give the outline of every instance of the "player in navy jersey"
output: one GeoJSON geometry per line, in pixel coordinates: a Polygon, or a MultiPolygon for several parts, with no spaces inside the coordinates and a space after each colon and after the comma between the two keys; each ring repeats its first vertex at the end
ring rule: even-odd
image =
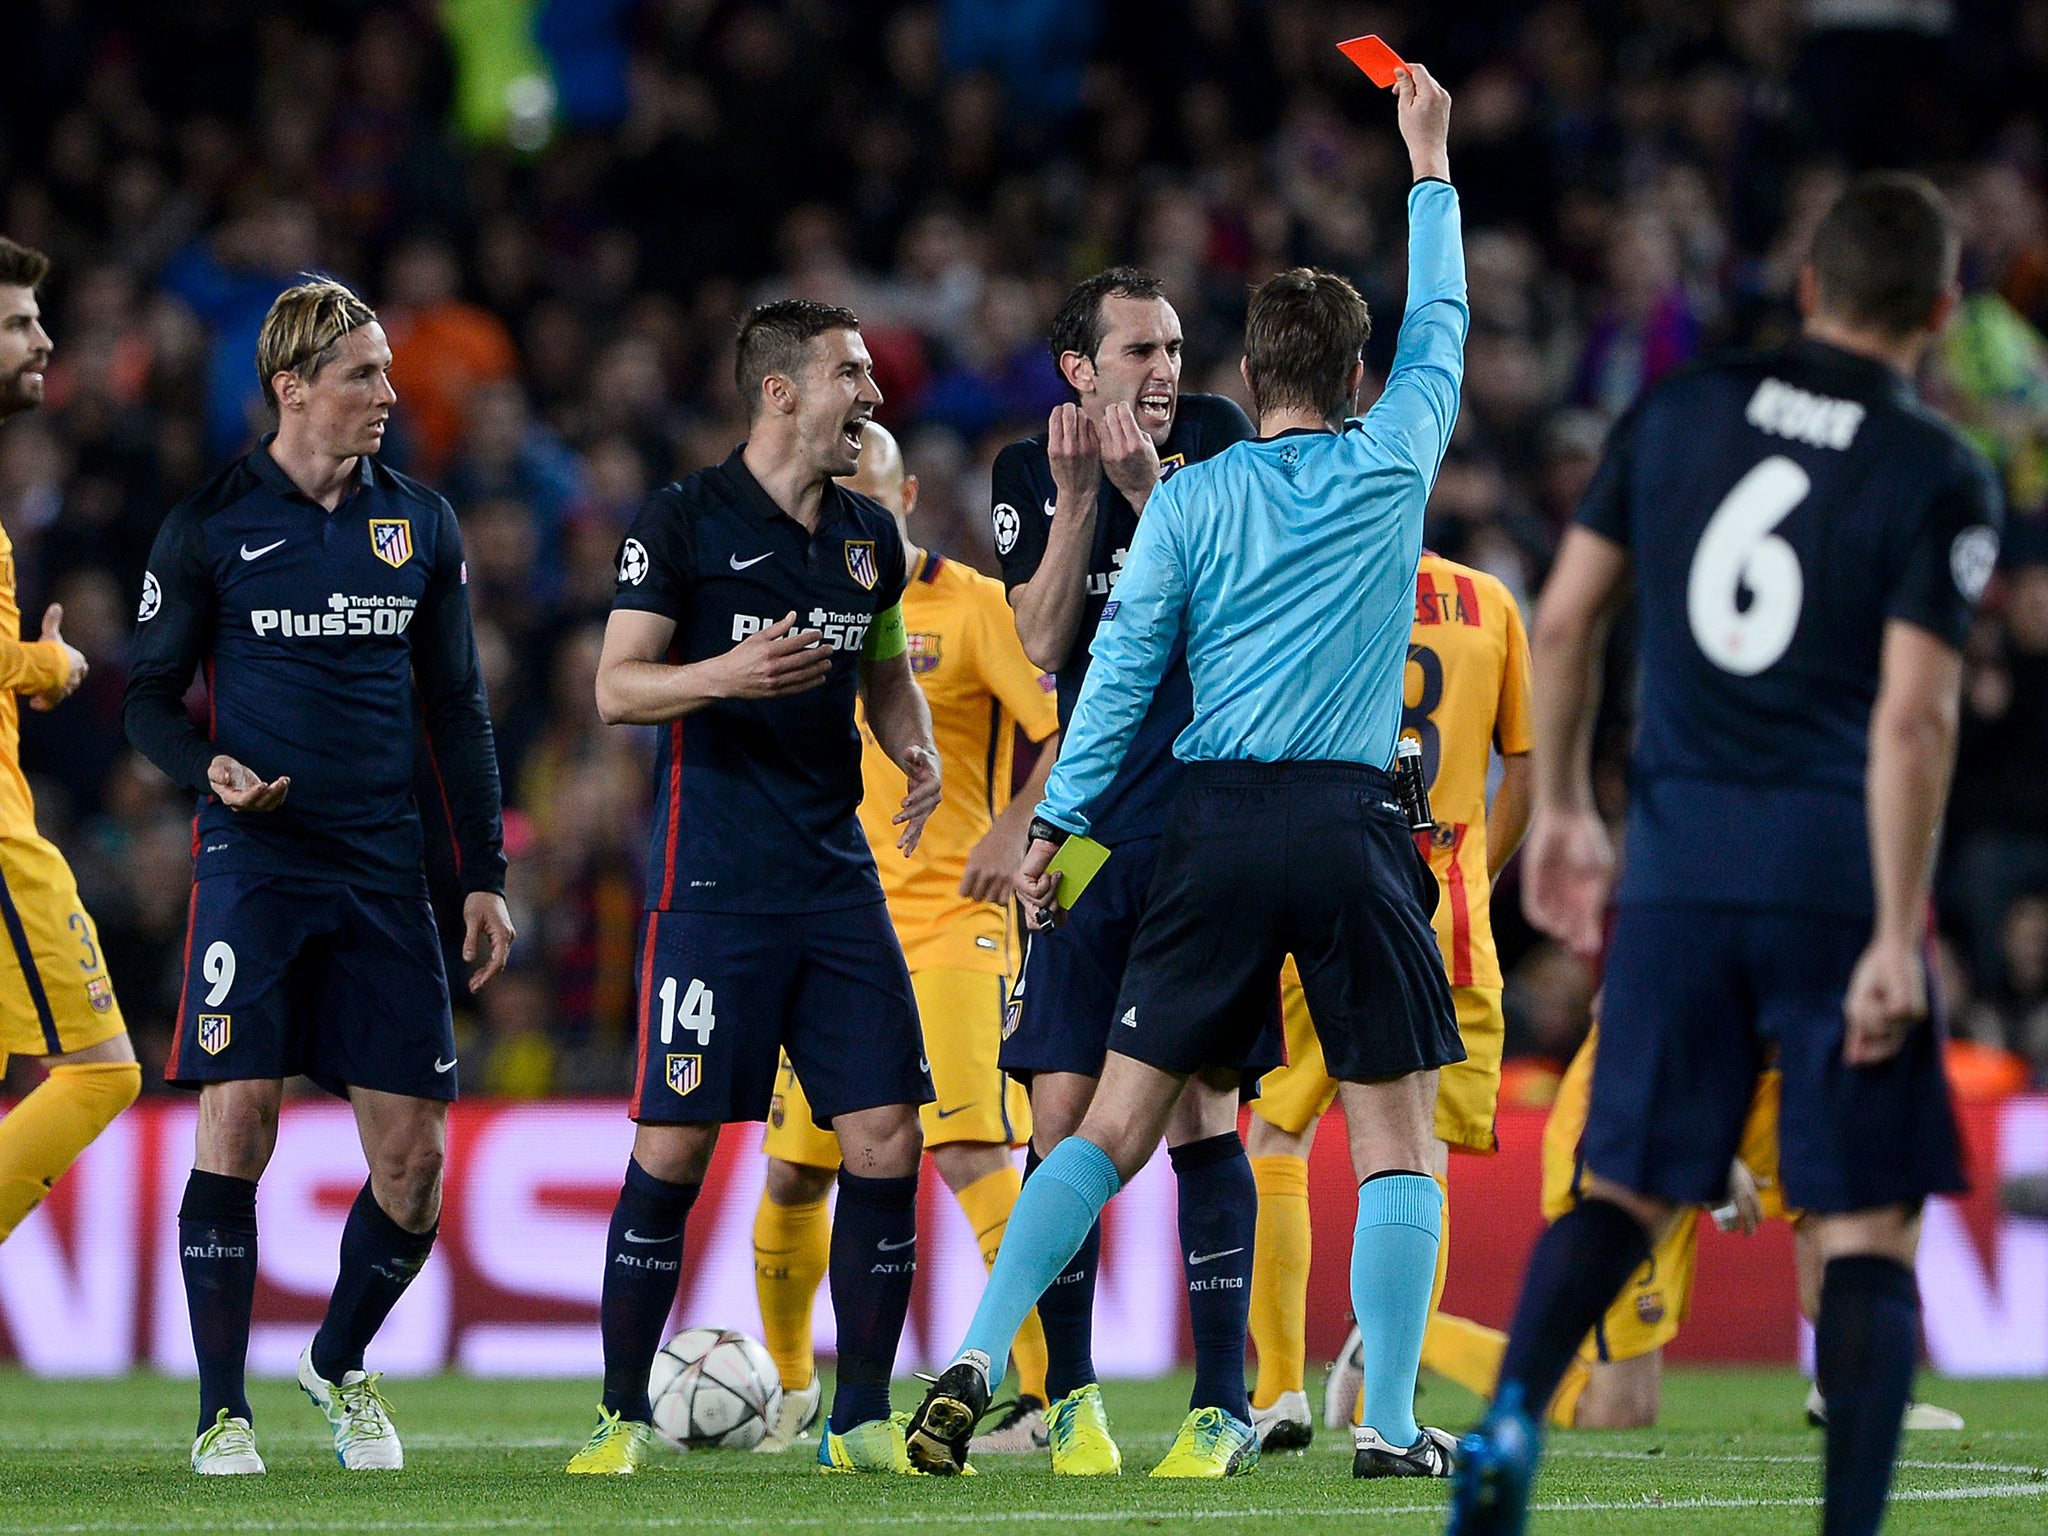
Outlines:
{"type": "MultiPolygon", "coordinates": [[[[1088,279],[1071,291],[1053,321],[1049,349],[1077,399],[1053,411],[1046,434],[1006,446],[995,461],[992,485],[994,540],[1027,656],[1056,675],[1061,724],[1067,725],[1089,668],[1091,642],[1109,604],[1148,496],[1163,479],[1254,435],[1244,411],[1224,396],[1180,394],[1182,331],[1158,278],[1139,269],[1118,266],[1088,279]]],[[[1185,657],[1176,653],[1116,777],[1091,810],[1092,835],[1114,852],[1064,926],[1032,936],[1006,1024],[1001,1065],[1029,1085],[1034,1123],[1029,1168],[1079,1127],[1103,1068],[1125,966],[1182,771],[1171,747],[1194,713],[1185,657]]],[[[1257,1192],[1235,1125],[1242,1064],[1247,1080],[1279,1063],[1276,997],[1274,1026],[1251,1063],[1228,1062],[1192,1078],[1167,1134],[1180,1189],[1181,1243],[1198,1366],[1189,1414],[1212,1407],[1247,1420],[1243,1365],[1257,1192]]],[[[1049,1430],[1055,1472],[1078,1475],[1115,1473],[1122,1461],[1109,1431],[1092,1360],[1092,1312],[1100,1239],[1098,1228],[1046,1292],[1040,1308],[1048,1345],[1049,1430]]]]}
{"type": "Polygon", "coordinates": [[[646,918],[639,951],[639,1075],[630,1110],[639,1127],[609,1237],[602,1303],[605,1379],[598,1424],[570,1473],[634,1473],[652,1446],[647,1377],[681,1278],[684,1227],[723,1123],[766,1118],[785,1048],[820,1123],[836,1131],[843,1157],[829,1267],[839,1346],[837,1393],[818,1459],[826,1471],[908,1471],[901,1429],[890,1421],[888,1385],[916,1268],[915,1200],[921,1145],[917,1108],[932,1097],[911,983],[857,812],[863,788],[856,696],[879,743],[909,780],[897,821],[907,854],[941,797],[930,715],[909,665],[900,601],[907,577],[904,547],[892,513],[834,480],[857,471],[864,428],[881,398],[855,315],[841,308],[795,299],[757,307],[738,333],[736,375],[750,437],[722,463],[653,493],[620,549],[616,595],[595,686],[606,721],[660,726],[646,918]]]}
{"type": "Polygon", "coordinates": [[[1808,1212],[1825,1265],[1816,1336],[1817,1382],[1826,1399],[1825,1536],[1867,1536],[1879,1529],[1919,1344],[1914,1258],[1923,1199],[1963,1185],[1938,1029],[1929,1019],[1923,926],[1936,841],[1953,762],[1963,642],[1997,552],[2001,503],[1987,467],[1957,433],[1915,400],[1908,380],[1954,305],[1957,239],[1941,196],[1921,178],[1875,174],[1853,185],[1820,224],[1800,285],[1803,338],[1778,353],[1687,370],[1658,386],[1618,425],[1543,594],[1535,626],[1535,798],[1523,880],[1531,920],[1588,955],[1599,948],[1614,859],[1591,795],[1588,750],[1604,626],[1631,574],[1638,594],[1642,683],[1630,821],[1583,1154],[1586,1198],[1548,1229],[1532,1256],[1491,1413],[1463,1447],[1450,1529],[1462,1534],[1521,1531],[1537,1453],[1535,1424],[1569,1361],[1676,1208],[1719,1201],[1757,1076],[1774,1057],[1782,1078],[1781,1177],[1786,1202],[1808,1212]]]}
{"type": "Polygon", "coordinates": [[[489,944],[472,991],[502,968],[514,936],[505,905],[499,780],[455,517],[443,497],[375,462],[393,402],[390,349],[371,309],[338,282],[310,279],[279,296],[258,335],[257,370],[279,428],[167,514],[144,583],[126,706],[129,739],[173,780],[200,795],[185,980],[167,1078],[200,1091],[196,1159],[180,1212],[180,1248],[200,1377],[201,1423],[191,1462],[198,1473],[262,1473],[242,1379],[256,1275],[256,1185],[274,1146],[284,1078],[302,1073],[352,1102],[370,1173],[343,1229],[339,1275],[325,1321],[299,1362],[298,1382],[327,1418],[344,1468],[397,1469],[403,1453],[363,1351],[430,1251],[438,1225],[447,1103],[456,1096],[456,1051],[441,949],[422,870],[422,827],[413,800],[416,740],[427,745],[464,891],[465,960],[489,944]],[[203,668],[208,728],[195,728],[181,700],[203,668]]]}

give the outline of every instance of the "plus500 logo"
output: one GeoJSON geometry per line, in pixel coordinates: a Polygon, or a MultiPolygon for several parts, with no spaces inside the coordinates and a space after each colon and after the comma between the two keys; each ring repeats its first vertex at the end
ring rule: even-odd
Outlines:
{"type": "MultiPolygon", "coordinates": [[[[858,651],[863,649],[871,621],[871,615],[844,613],[813,609],[799,627],[819,630],[824,638],[820,643],[838,651],[858,651]]],[[[747,614],[733,615],[731,638],[736,644],[778,621],[747,614]]]]}
{"type": "Polygon", "coordinates": [[[251,610],[250,625],[257,636],[275,635],[294,638],[394,635],[405,633],[414,615],[415,601],[409,598],[352,598],[337,594],[329,599],[327,612],[297,612],[281,609],[251,610]]]}

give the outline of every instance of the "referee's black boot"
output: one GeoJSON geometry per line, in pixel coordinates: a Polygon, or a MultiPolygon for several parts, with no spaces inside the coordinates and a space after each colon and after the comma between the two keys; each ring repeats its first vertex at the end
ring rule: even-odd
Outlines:
{"type": "Polygon", "coordinates": [[[966,1467],[969,1447],[975,1426],[989,1405],[990,1391],[987,1373],[969,1360],[949,1366],[930,1386],[923,1401],[913,1413],[906,1430],[906,1453],[913,1467],[930,1475],[956,1475],[966,1467]]]}
{"type": "Polygon", "coordinates": [[[1357,1479],[1400,1477],[1447,1478],[1454,1471],[1456,1440],[1443,1430],[1422,1426],[1416,1442],[1406,1447],[1391,1446],[1370,1428],[1358,1427],[1353,1429],[1354,1449],[1353,1477],[1357,1479]]]}

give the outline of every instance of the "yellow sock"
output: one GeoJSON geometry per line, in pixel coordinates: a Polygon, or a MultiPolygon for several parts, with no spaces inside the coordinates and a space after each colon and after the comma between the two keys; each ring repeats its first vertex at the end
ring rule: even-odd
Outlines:
{"type": "Polygon", "coordinates": [[[1422,1351],[1422,1365],[1484,1399],[1490,1399],[1496,1387],[1507,1342],[1505,1333],[1458,1316],[1438,1312],[1432,1315],[1426,1329],[1422,1351]]]}
{"type": "Polygon", "coordinates": [[[1307,1293],[1312,1247],[1307,1161],[1301,1157],[1279,1154],[1251,1158],[1258,1198],[1251,1291],[1249,1300],[1250,1334],[1258,1355],[1256,1385],[1251,1400],[1255,1408],[1271,1407],[1283,1393],[1304,1390],[1307,1293]]]}
{"type": "Polygon", "coordinates": [[[90,1062],[59,1065],[0,1122],[0,1241],[4,1241],[99,1133],[140,1094],[142,1069],[136,1062],[90,1062]]]}
{"type": "Polygon", "coordinates": [[[1591,1380],[1590,1367],[1582,1357],[1574,1357],[1550,1404],[1548,1416],[1553,1427],[1568,1429],[1574,1428],[1577,1404],[1591,1380]]]}
{"type": "Polygon", "coordinates": [[[815,1295],[829,1268],[830,1223],[825,1201],[784,1206],[763,1195],[757,1212],[753,1236],[757,1295],[764,1328],[764,1343],[775,1362],[784,1390],[799,1390],[811,1384],[815,1374],[811,1317],[815,1295]]]}
{"type": "MultiPolygon", "coordinates": [[[[957,1193],[957,1201],[974,1231],[985,1266],[992,1270],[1009,1218],[1021,1191],[1021,1173],[1012,1165],[989,1173],[957,1193]]],[[[1011,1346],[1018,1393],[1046,1403],[1047,1344],[1036,1309],[1028,1313],[1011,1346]]]]}

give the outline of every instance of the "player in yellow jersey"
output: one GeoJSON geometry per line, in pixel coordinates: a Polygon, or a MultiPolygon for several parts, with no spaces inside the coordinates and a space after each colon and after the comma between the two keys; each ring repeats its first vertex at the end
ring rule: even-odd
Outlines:
{"type": "MultiPolygon", "coordinates": [[[[1529,650],[1519,611],[1507,589],[1495,578],[1425,550],[1419,566],[1404,699],[1403,733],[1418,738],[1437,828],[1428,854],[1441,891],[1433,922],[1451,982],[1466,1061],[1441,1068],[1436,1112],[1437,1178],[1444,1183],[1449,1148],[1491,1155],[1503,1038],[1502,982],[1488,915],[1492,879],[1520,842],[1528,820],[1529,650]],[[1506,767],[1489,812],[1486,781],[1496,746],[1506,767]]],[[[1335,1097],[1292,959],[1282,973],[1288,1065],[1264,1077],[1252,1114],[1248,1147],[1260,1196],[1249,1327],[1259,1360],[1252,1415],[1264,1447],[1294,1450],[1309,1444],[1314,1428],[1304,1387],[1306,1302],[1310,1249],[1307,1159],[1318,1121],[1335,1097]]],[[[1431,1315],[1422,1362],[1438,1369],[1461,1352],[1460,1320],[1431,1315]]],[[[1349,1423],[1357,1395],[1356,1381],[1344,1386],[1332,1427],[1349,1423]]],[[[1435,1294],[1441,1296],[1447,1241],[1440,1243],[1435,1294]]]]}
{"type": "MultiPolygon", "coordinates": [[[[0,1241],[4,1241],[86,1147],[140,1092],[140,1070],[107,974],[96,929],[82,906],[72,874],[61,853],[37,832],[31,795],[19,764],[18,699],[47,710],[65,700],[86,677],[87,660],[61,637],[61,607],[47,609],[38,641],[22,642],[12,541],[0,528],[0,769],[0,994],[0,1070],[9,1054],[37,1057],[50,1075],[0,1122],[0,1241]]],[[[53,343],[42,325],[35,291],[49,268],[43,254],[0,237],[0,419],[39,406],[53,343]]]]}
{"type": "MultiPolygon", "coordinates": [[[[906,527],[918,493],[892,435],[870,421],[854,487],[892,510],[904,526],[910,578],[902,600],[911,664],[930,704],[944,795],[910,858],[893,855],[900,831],[889,820],[904,794],[903,776],[869,736],[865,742],[862,824],[874,849],[891,916],[911,974],[937,1099],[921,1111],[925,1145],[975,1230],[984,1261],[992,1264],[1021,1184],[1012,1151],[1031,1136],[1028,1099],[997,1065],[1007,987],[1016,965],[1009,882],[1025,851],[1027,822],[1056,756],[1057,711],[1045,679],[1023,653],[1001,584],[915,546],[906,527]],[[1010,793],[1015,728],[1044,746],[1030,781],[1013,800],[1010,793]]],[[[810,1335],[813,1298],[828,1266],[829,1227],[824,1202],[841,1160],[836,1138],[817,1124],[785,1055],[765,1141],[769,1172],[755,1227],[756,1279],[766,1338],[784,1386],[783,1410],[760,1450],[783,1450],[808,1427],[820,1403],[810,1335]]],[[[1044,1447],[1045,1345],[1035,1315],[1016,1341],[1020,1396],[1001,1421],[974,1442],[975,1454],[1044,1447]]]]}
{"type": "MultiPolygon", "coordinates": [[[[1681,1209],[1656,1239],[1649,1262],[1636,1272],[1579,1351],[1583,1369],[1570,1372],[1550,1404],[1550,1421],[1559,1428],[1632,1429],[1654,1426],[1661,1410],[1662,1353],[1686,1322],[1696,1270],[1700,1207],[1681,1209]]],[[[1810,1320],[1817,1314],[1822,1265],[1810,1224],[1785,1206],[1778,1180],[1779,1076],[1771,1070],[1760,1076],[1731,1174],[1728,1202],[1709,1213],[1726,1230],[1752,1231],[1763,1219],[1787,1219],[1794,1226],[1801,1312],[1810,1320]]],[[[1543,1211],[1553,1221],[1577,1202],[1583,1167],[1579,1149],[1590,1100],[1599,1029],[1597,1022],[1562,1079],[1543,1137],[1543,1211]]],[[[1905,1429],[1961,1430],[1965,1424],[1952,1410],[1910,1402],[1904,1420],[1905,1429]]],[[[1816,1384],[1805,1407],[1812,1422],[1824,1422],[1825,1400],[1816,1384]]],[[[1504,1353],[1505,1335],[1494,1335],[1504,1353]]],[[[1491,1374],[1499,1373],[1496,1353],[1491,1374]]],[[[1491,1396],[1491,1383],[1479,1395],[1491,1396]]]]}

